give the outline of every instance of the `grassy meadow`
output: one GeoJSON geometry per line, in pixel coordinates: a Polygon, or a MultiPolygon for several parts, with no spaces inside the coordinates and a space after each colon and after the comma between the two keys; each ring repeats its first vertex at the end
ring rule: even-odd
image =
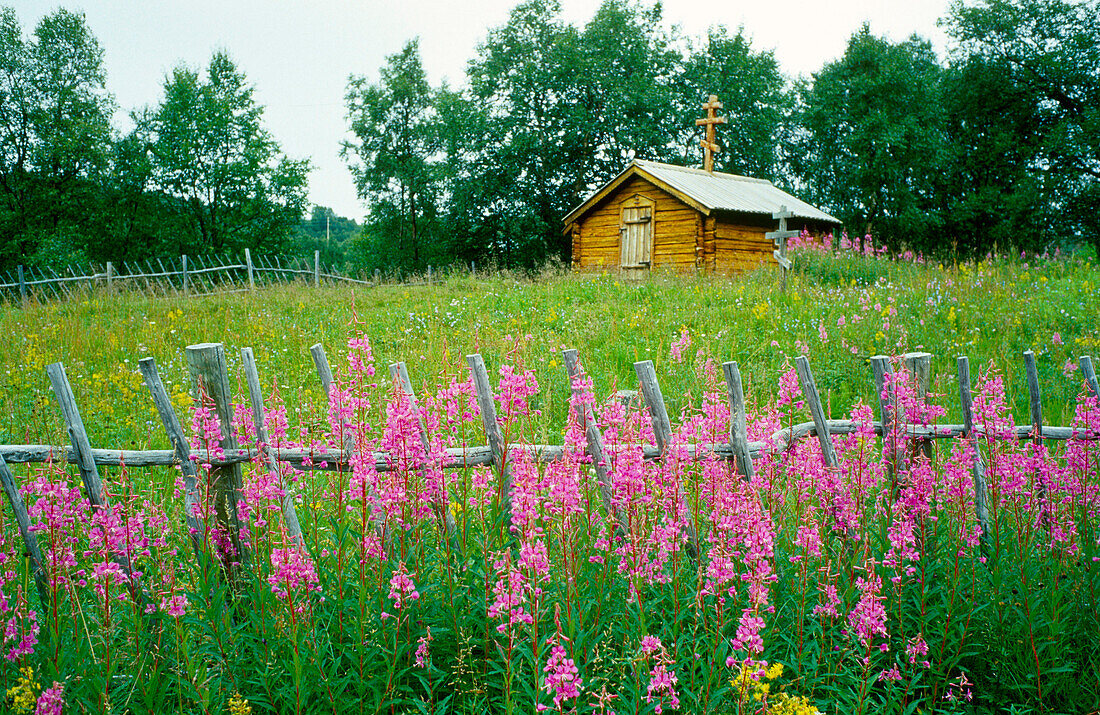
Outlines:
{"type": "Polygon", "coordinates": [[[433,286],[371,288],[282,286],[256,292],[199,298],[129,292],[113,295],[94,291],[78,301],[0,305],[0,332],[7,337],[0,359],[0,443],[65,443],[44,365],[63,361],[96,446],[168,446],[136,367],[140,358],[153,356],[180,409],[189,406],[190,383],[183,354],[187,344],[223,342],[233,371],[240,363],[240,348],[253,347],[264,384],[277,384],[288,404],[306,407],[324,398],[308,350],[320,341],[334,365],[352,334],[365,334],[380,365],[404,360],[415,385],[432,385],[466,371],[465,354],[480,351],[492,373],[507,356],[520,354],[543,388],[538,439],[560,438],[568,392],[560,351],[576,347],[594,380],[597,395],[637,387],[632,362],[654,360],[671,415],[701,394],[696,370],[706,357],[739,362],[749,399],[768,400],[781,372],[800,354],[808,355],[821,393],[842,413],[858,398],[874,404],[869,356],[922,350],[933,354],[933,388],[950,408],[957,403],[956,355],[969,355],[973,371],[992,360],[1005,374],[1009,398],[1019,418],[1026,416],[1027,395],[1021,353],[1035,350],[1048,422],[1068,425],[1080,373],[1063,368],[1082,354],[1100,354],[1100,269],[1087,259],[1005,259],[949,266],[804,252],[797,257],[788,292],[780,293],[774,269],[734,278],[658,274],[643,282],[623,282],[614,275],[545,274],[534,280],[495,273],[452,276],[433,286]],[[691,341],[682,364],[672,364],[669,349],[687,329],[691,341]]]}
{"type": "MultiPolygon", "coordinates": [[[[1022,352],[1036,351],[1045,422],[1100,433],[1100,406],[1081,397],[1080,354],[1100,356],[1100,267],[1086,257],[1013,257],[950,265],[802,248],[784,294],[773,269],[733,278],[658,274],[628,283],[613,275],[455,273],[430,286],[347,287],[294,285],[212,297],[91,292],[63,302],[0,305],[0,444],[67,444],[44,367],[64,362],[94,448],[167,448],[169,444],[137,368],[141,357],[154,357],[197,457],[198,479],[190,486],[176,468],[101,467],[111,507],[91,511],[74,466],[11,464],[42,548],[46,585],[38,592],[9,508],[0,509],[0,684],[11,712],[660,713],[1087,713],[1100,701],[1100,477],[1096,441],[1045,443],[993,438],[1029,421],[1022,352]],[[246,463],[237,524],[218,505],[213,416],[193,404],[184,349],[198,342],[224,342],[237,403],[248,403],[239,349],[254,348],[274,447],[354,446],[350,469],[300,472],[285,464],[246,463]],[[750,441],[807,419],[791,366],[806,354],[831,417],[860,421],[858,432],[833,438],[839,465],[826,465],[816,439],[761,454],[749,479],[712,455],[688,459],[685,445],[728,441],[730,415],[718,364],[736,359],[744,380],[750,441]],[[477,351],[487,362],[506,442],[566,444],[562,460],[538,465],[521,450],[508,454],[511,510],[504,510],[500,468],[443,468],[445,449],[486,443],[464,358],[477,351]],[[932,406],[916,399],[904,375],[898,376],[895,429],[880,439],[869,426],[878,405],[868,358],[920,350],[933,353],[932,406]],[[640,444],[654,442],[652,427],[637,405],[609,399],[617,389],[635,389],[634,361],[654,360],[675,432],[665,459],[645,461],[640,444]],[[560,352],[576,347],[591,383],[578,383],[604,434],[609,482],[602,492],[577,422],[560,352]],[[960,422],[955,356],[970,357],[979,439],[938,440],[930,451],[906,435],[905,424],[960,422]],[[419,415],[391,388],[386,365],[405,360],[422,407],[419,415]],[[308,352],[319,341],[338,376],[330,410],[308,352]],[[982,534],[973,476],[986,475],[990,529],[982,534]],[[287,494],[296,507],[302,535],[293,534],[281,514],[287,494]],[[183,491],[193,496],[196,529],[187,532],[183,491]],[[378,468],[372,450],[389,455],[378,468]]],[[[234,419],[241,444],[255,444],[248,419],[234,419]]]]}

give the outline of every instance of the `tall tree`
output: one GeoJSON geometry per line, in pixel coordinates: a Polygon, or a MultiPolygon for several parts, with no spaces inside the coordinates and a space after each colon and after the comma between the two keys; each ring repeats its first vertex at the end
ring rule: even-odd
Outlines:
{"type": "Polygon", "coordinates": [[[575,113],[579,111],[577,81],[580,38],[577,30],[560,19],[561,9],[556,0],[530,0],[514,7],[505,25],[491,30],[468,67],[470,104],[474,112],[464,118],[469,144],[469,174],[486,176],[474,186],[480,191],[467,206],[466,222],[482,235],[491,249],[491,258],[500,263],[525,266],[539,265],[549,257],[567,257],[569,248],[560,231],[560,219],[578,194],[578,165],[595,152],[588,130],[580,127],[575,113]]]}
{"type": "Polygon", "coordinates": [[[98,186],[107,168],[110,149],[110,117],[115,104],[106,89],[102,50],[81,16],[61,8],[41,19],[30,39],[25,39],[15,11],[4,7],[0,11],[0,223],[8,240],[0,244],[0,261],[35,253],[45,243],[55,252],[79,248],[96,229],[92,224],[98,215],[98,186]]]}
{"type": "Polygon", "coordinates": [[[870,233],[894,246],[903,244],[927,250],[939,239],[939,213],[935,211],[935,182],[944,145],[940,107],[940,84],[942,68],[928,42],[917,37],[896,44],[872,35],[867,24],[850,38],[845,54],[814,75],[812,86],[801,88],[800,130],[791,159],[795,173],[806,188],[809,198],[833,211],[853,233],[870,233]]]}
{"type": "Polygon", "coordinates": [[[204,78],[196,71],[184,66],[177,67],[165,81],[163,101],[143,117],[136,117],[150,150],[153,186],[179,200],[190,228],[189,234],[181,238],[177,250],[216,252],[262,246],[280,251],[300,220],[306,204],[308,161],[288,159],[262,124],[263,108],[255,103],[252,86],[226,53],[217,51],[211,59],[204,78]]]}
{"type": "Polygon", "coordinates": [[[355,179],[359,195],[368,204],[368,223],[365,227],[363,239],[369,242],[380,266],[394,265],[409,268],[422,268],[434,249],[439,188],[438,167],[440,143],[439,120],[434,104],[434,92],[428,82],[421,62],[418,41],[407,42],[401,51],[389,57],[376,85],[362,76],[350,78],[345,100],[353,139],[344,143],[342,152],[355,179]]]}
{"type": "Polygon", "coordinates": [[[1095,210],[1100,203],[1100,0],[981,0],[969,5],[955,0],[945,25],[958,44],[957,55],[964,61],[979,60],[999,79],[1006,92],[1018,98],[1018,115],[1032,115],[1038,122],[1037,128],[1029,121],[1018,127],[1018,139],[1035,152],[1020,159],[1051,208],[1060,213],[1059,230],[1087,239],[1100,253],[1100,214],[1095,210]],[[1037,131],[1040,142],[1032,141],[1037,131]]]}

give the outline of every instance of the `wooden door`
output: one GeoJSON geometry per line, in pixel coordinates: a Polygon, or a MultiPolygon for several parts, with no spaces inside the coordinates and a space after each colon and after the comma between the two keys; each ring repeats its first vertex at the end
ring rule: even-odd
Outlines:
{"type": "Polygon", "coordinates": [[[636,195],[621,204],[621,222],[620,229],[621,249],[620,266],[624,268],[648,268],[651,263],[653,236],[653,227],[654,205],[653,201],[639,195],[636,195]]]}

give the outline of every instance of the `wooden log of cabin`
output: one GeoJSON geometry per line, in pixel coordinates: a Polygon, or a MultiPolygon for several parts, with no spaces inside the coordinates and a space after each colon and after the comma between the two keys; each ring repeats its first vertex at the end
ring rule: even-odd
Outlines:
{"type": "Polygon", "coordinates": [[[565,217],[565,233],[571,237],[573,270],[616,270],[637,276],[657,267],[723,273],[734,273],[776,263],[772,253],[776,245],[764,235],[777,229],[777,220],[771,216],[785,206],[793,216],[786,221],[789,228],[821,235],[840,228],[838,219],[777,188],[769,181],[654,162],[637,160],[565,217]]]}

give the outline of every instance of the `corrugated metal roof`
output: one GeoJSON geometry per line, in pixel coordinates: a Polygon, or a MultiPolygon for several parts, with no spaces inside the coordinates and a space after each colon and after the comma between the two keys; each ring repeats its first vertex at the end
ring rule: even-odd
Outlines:
{"type": "Polygon", "coordinates": [[[697,201],[711,210],[721,210],[772,215],[785,205],[796,217],[837,223],[841,223],[838,219],[779,189],[770,181],[717,172],[709,173],[702,170],[649,161],[634,160],[633,164],[643,172],[667,184],[697,201]]]}
{"type": "Polygon", "coordinates": [[[702,170],[649,161],[634,160],[626,169],[565,216],[566,231],[569,225],[604,198],[631,174],[641,174],[658,184],[663,184],[705,213],[715,210],[761,214],[770,216],[785,205],[796,218],[804,218],[840,224],[838,219],[777,188],[770,181],[717,172],[709,173],[702,170]]]}

